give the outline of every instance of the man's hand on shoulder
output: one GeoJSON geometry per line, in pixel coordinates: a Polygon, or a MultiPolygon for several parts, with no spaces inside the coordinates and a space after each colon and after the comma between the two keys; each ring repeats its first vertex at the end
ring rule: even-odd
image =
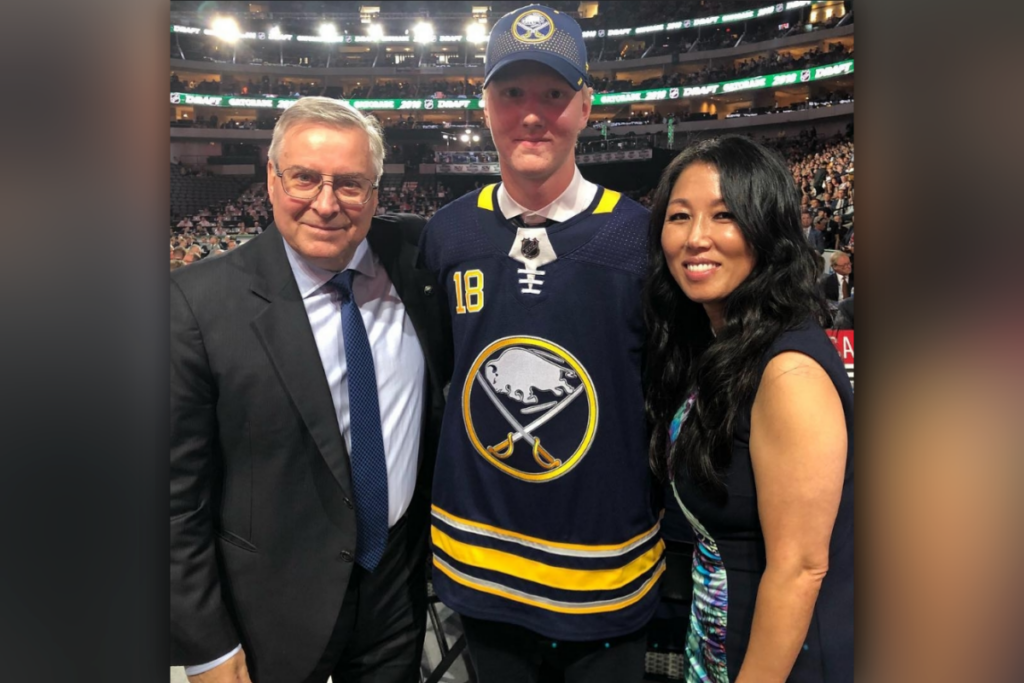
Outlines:
{"type": "Polygon", "coordinates": [[[245,660],[244,650],[240,650],[233,656],[221,664],[203,673],[188,677],[189,683],[251,683],[245,660]]]}

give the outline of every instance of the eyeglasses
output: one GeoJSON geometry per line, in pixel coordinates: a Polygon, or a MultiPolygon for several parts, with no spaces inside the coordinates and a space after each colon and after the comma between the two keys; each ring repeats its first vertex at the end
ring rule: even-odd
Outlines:
{"type": "MultiPolygon", "coordinates": [[[[282,188],[287,195],[300,200],[311,200],[319,196],[324,184],[324,175],[316,171],[300,167],[290,167],[286,169],[274,171],[282,181],[282,188]]],[[[333,192],[339,203],[351,206],[363,206],[369,201],[372,191],[378,188],[378,184],[358,175],[327,175],[332,178],[333,192]]]]}

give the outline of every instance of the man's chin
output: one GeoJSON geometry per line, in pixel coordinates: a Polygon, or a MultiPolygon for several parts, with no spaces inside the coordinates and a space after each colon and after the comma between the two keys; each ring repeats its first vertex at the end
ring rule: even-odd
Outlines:
{"type": "Polygon", "coordinates": [[[512,166],[513,170],[518,174],[525,177],[533,179],[543,179],[549,177],[553,171],[550,161],[534,158],[515,160],[512,166]]]}

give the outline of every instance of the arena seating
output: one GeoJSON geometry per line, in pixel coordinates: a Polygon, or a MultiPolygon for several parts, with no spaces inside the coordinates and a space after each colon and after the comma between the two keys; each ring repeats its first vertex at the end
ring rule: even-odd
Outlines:
{"type": "Polygon", "coordinates": [[[171,192],[171,215],[180,217],[237,197],[243,189],[255,182],[255,176],[207,176],[181,175],[179,166],[171,164],[170,168],[171,192]]]}

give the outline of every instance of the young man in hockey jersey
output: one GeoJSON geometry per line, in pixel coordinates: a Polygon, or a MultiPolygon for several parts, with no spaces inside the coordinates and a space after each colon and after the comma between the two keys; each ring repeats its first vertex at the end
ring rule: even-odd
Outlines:
{"type": "Polygon", "coordinates": [[[640,682],[644,676],[645,626],[656,609],[664,559],[657,515],[652,511],[640,367],[644,330],[641,305],[648,211],[628,198],[584,180],[575,163],[574,146],[591,113],[586,51],[578,23],[566,15],[538,4],[508,14],[494,25],[487,48],[484,89],[485,116],[501,161],[501,179],[446,206],[428,223],[420,251],[446,291],[453,320],[455,363],[434,479],[432,531],[435,588],[442,601],[461,615],[473,662],[482,683],[537,681],[541,666],[561,669],[567,682],[640,682]]]}

